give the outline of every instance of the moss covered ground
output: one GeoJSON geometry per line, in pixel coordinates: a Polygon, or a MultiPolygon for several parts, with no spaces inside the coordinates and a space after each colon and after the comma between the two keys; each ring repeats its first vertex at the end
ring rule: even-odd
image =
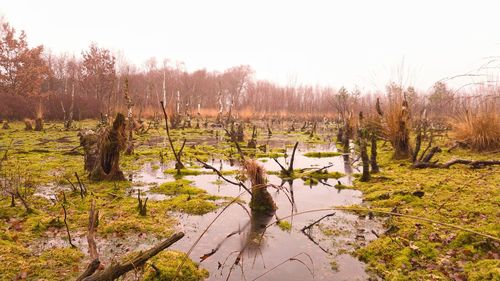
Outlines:
{"type": "MultiPolygon", "coordinates": [[[[450,224],[500,238],[500,168],[495,166],[478,169],[472,169],[463,165],[453,166],[449,169],[412,169],[408,160],[392,160],[392,150],[388,147],[383,147],[379,152],[379,161],[382,171],[374,176],[370,182],[355,182],[355,187],[363,192],[365,200],[374,208],[416,216],[450,224]]],[[[386,219],[386,233],[381,233],[379,238],[357,251],[360,258],[368,263],[369,267],[385,280],[500,280],[499,242],[479,235],[457,229],[429,223],[409,218],[392,216],[386,219]]],[[[500,153],[476,153],[466,150],[458,150],[450,152],[441,152],[434,159],[443,162],[454,158],[473,159],[500,159],[500,153]]]]}
{"type": "MultiPolygon", "coordinates": [[[[90,260],[84,248],[73,248],[69,245],[63,219],[63,201],[68,213],[68,224],[74,239],[86,235],[90,204],[93,199],[100,213],[96,237],[111,241],[116,237],[133,237],[148,236],[159,240],[168,236],[175,231],[176,220],[168,211],[198,215],[214,211],[230,199],[213,196],[183,177],[213,172],[201,168],[196,159],[207,161],[215,159],[231,160],[238,159],[237,150],[220,129],[195,129],[173,130],[172,134],[176,140],[175,145],[178,149],[183,138],[188,139],[183,154],[183,161],[186,166],[179,174],[171,165],[174,158],[167,146],[163,127],[135,137],[135,152],[131,155],[123,155],[120,160],[122,170],[128,175],[138,172],[146,163],[156,163],[151,168],[174,176],[175,180],[153,187],[148,191],[165,195],[166,200],[148,201],[146,216],[141,216],[137,208],[138,202],[134,188],[130,181],[92,183],[87,180],[83,167],[83,160],[76,130],[64,131],[61,123],[46,123],[43,132],[25,132],[22,122],[11,122],[11,129],[0,131],[0,158],[7,151],[6,159],[3,163],[2,176],[16,176],[33,211],[29,214],[17,199],[15,207],[10,207],[11,198],[4,190],[0,191],[0,280],[26,279],[31,280],[67,280],[76,277],[90,260]],[[72,191],[68,179],[76,185],[75,172],[80,175],[88,190],[88,195],[82,198],[78,191],[72,191]],[[52,247],[37,247],[54,238],[63,241],[52,247]]],[[[449,169],[412,169],[408,160],[392,160],[392,150],[387,144],[379,149],[380,173],[373,175],[372,180],[364,183],[355,181],[355,188],[362,191],[364,199],[371,208],[426,218],[458,226],[496,237],[500,236],[500,172],[498,166],[476,169],[461,165],[454,166],[449,169]]],[[[500,280],[499,242],[466,231],[403,217],[391,216],[385,220],[386,232],[378,233],[379,238],[355,252],[380,277],[387,280],[500,280]]],[[[318,144],[331,142],[331,137],[325,134],[316,134],[312,137],[306,133],[274,129],[272,138],[263,133],[257,136],[259,148],[247,150],[245,142],[240,144],[247,155],[267,159],[282,156],[291,150],[295,142],[318,144]]],[[[159,269],[160,273],[149,264],[144,269],[146,280],[169,280],[183,253],[167,251],[161,254],[151,261],[159,269]]],[[[444,151],[435,157],[442,162],[454,158],[477,159],[500,159],[500,153],[483,154],[457,149],[450,153],[444,151]]],[[[289,178],[300,178],[312,186],[322,179],[343,177],[341,173],[315,172],[308,170],[295,170],[289,178]]],[[[200,280],[208,273],[189,260],[179,280],[200,280]]],[[[79,128],[96,128],[96,120],[76,122],[79,128]]],[[[285,232],[290,230],[284,221],[280,226],[285,232]]],[[[247,126],[246,136],[250,135],[251,126],[247,126]]],[[[323,158],[324,153],[309,155],[323,158]]],[[[222,171],[226,174],[233,174],[237,171],[222,171]]],[[[278,172],[269,172],[284,177],[278,172]]]]}
{"type": "MultiPolygon", "coordinates": [[[[2,163],[2,177],[18,180],[21,192],[33,210],[30,214],[26,211],[19,200],[15,201],[15,207],[11,207],[11,198],[5,189],[0,192],[0,280],[26,279],[31,280],[69,280],[79,275],[89,261],[88,255],[83,248],[73,248],[69,244],[64,223],[63,203],[67,211],[67,221],[73,241],[85,236],[88,224],[88,213],[93,199],[99,212],[99,222],[96,235],[99,241],[112,242],[115,237],[139,237],[146,236],[159,240],[167,237],[175,231],[176,219],[168,215],[167,211],[173,211],[199,215],[215,210],[224,202],[223,198],[207,194],[204,190],[195,187],[188,181],[179,179],[154,188],[155,192],[169,195],[166,200],[147,202],[147,216],[141,216],[138,211],[138,201],[130,181],[93,183],[88,181],[83,168],[83,159],[76,130],[64,131],[61,123],[46,123],[44,132],[25,131],[22,122],[11,122],[11,129],[0,131],[0,153],[4,156],[7,150],[6,159],[2,163]],[[67,179],[78,187],[75,172],[79,174],[88,191],[87,195],[82,198],[79,191],[73,191],[67,179]],[[50,247],[41,247],[45,242],[56,239],[58,243],[50,247]]],[[[136,148],[132,155],[122,155],[120,160],[121,168],[126,175],[137,171],[147,162],[158,161],[162,157],[165,162],[170,162],[174,158],[163,144],[162,129],[145,135],[134,136],[136,148]]],[[[181,270],[184,277],[179,280],[198,280],[207,274],[189,261],[185,269],[181,270]]],[[[186,159],[204,156],[216,151],[215,147],[201,144],[200,147],[186,147],[186,159]]],[[[95,128],[97,122],[89,120],[76,123],[79,128],[95,128]]],[[[163,268],[169,277],[173,263],[159,260],[158,265],[163,268]]],[[[194,132],[187,130],[181,134],[193,139],[205,132],[200,130],[194,132]]],[[[181,253],[169,252],[163,255],[170,261],[181,253]]],[[[194,170],[186,169],[183,174],[192,175],[194,170]]],[[[152,280],[152,275],[148,273],[148,280],[152,280]]]]}

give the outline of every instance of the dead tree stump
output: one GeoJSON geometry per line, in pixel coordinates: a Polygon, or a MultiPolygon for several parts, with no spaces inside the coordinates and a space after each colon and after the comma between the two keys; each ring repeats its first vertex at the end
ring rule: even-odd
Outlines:
{"type": "Polygon", "coordinates": [[[260,165],[254,160],[250,160],[245,163],[245,169],[246,173],[252,184],[252,194],[250,203],[250,207],[252,212],[261,213],[274,214],[277,208],[276,205],[267,189],[267,182],[264,168],[260,165]]]}
{"type": "Polygon", "coordinates": [[[24,119],[25,127],[25,131],[32,131],[33,129],[33,120],[29,119],[24,119]]]}
{"type": "Polygon", "coordinates": [[[96,162],[98,154],[98,147],[97,142],[98,144],[97,134],[92,130],[82,130],[77,134],[80,140],[80,144],[84,150],[84,169],[88,172],[92,172],[96,162]]]}
{"type": "Polygon", "coordinates": [[[120,153],[124,148],[126,140],[126,134],[125,130],[126,124],[124,114],[118,113],[111,128],[105,128],[98,138],[98,151],[97,158],[94,163],[94,166],[90,174],[90,179],[94,181],[111,180],[125,180],[125,176],[119,167],[119,159],[120,153]]]}
{"type": "Polygon", "coordinates": [[[43,119],[39,117],[35,119],[35,126],[34,130],[37,131],[42,131],[43,129],[43,119]]]}

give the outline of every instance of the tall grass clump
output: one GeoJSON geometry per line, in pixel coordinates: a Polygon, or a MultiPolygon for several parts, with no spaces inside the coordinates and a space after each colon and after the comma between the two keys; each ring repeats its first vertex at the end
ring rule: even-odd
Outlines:
{"type": "Polygon", "coordinates": [[[383,117],[383,133],[386,139],[389,140],[394,150],[394,159],[403,159],[411,157],[410,132],[410,127],[411,123],[409,107],[407,97],[407,92],[403,91],[402,87],[392,84],[387,87],[387,105],[382,113],[383,117]]]}
{"type": "Polygon", "coordinates": [[[453,130],[456,140],[464,143],[473,150],[481,152],[484,151],[492,151],[500,149],[500,118],[498,110],[497,111],[500,95],[497,93],[486,97],[480,97],[465,107],[465,109],[457,113],[453,123],[453,130]]]}

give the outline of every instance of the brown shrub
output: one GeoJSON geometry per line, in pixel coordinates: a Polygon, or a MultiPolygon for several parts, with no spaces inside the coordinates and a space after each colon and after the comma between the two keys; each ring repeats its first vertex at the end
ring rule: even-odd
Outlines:
{"type": "Polygon", "coordinates": [[[483,102],[472,110],[466,110],[457,116],[453,125],[453,130],[455,138],[460,141],[465,143],[470,146],[470,148],[476,151],[491,151],[500,149],[500,117],[497,111],[494,103],[483,102]]]}

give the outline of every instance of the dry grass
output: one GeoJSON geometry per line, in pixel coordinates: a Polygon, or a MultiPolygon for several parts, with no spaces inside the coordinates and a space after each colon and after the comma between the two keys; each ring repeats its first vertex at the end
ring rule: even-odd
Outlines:
{"type": "Polygon", "coordinates": [[[460,141],[464,142],[470,146],[470,148],[476,151],[492,151],[500,149],[500,117],[496,109],[495,101],[491,102],[483,100],[478,105],[459,114],[455,119],[453,123],[453,130],[455,138],[460,141]]]}
{"type": "Polygon", "coordinates": [[[411,154],[411,150],[409,138],[410,115],[408,105],[404,97],[404,94],[401,88],[393,86],[388,88],[388,94],[387,105],[384,111],[384,123],[383,127],[384,131],[384,135],[391,143],[394,149],[394,158],[399,159],[408,158],[411,154]]]}
{"type": "Polygon", "coordinates": [[[265,184],[266,184],[266,174],[264,169],[257,161],[253,160],[247,160],[245,163],[245,169],[246,173],[252,184],[252,186],[261,186],[265,184]]]}

